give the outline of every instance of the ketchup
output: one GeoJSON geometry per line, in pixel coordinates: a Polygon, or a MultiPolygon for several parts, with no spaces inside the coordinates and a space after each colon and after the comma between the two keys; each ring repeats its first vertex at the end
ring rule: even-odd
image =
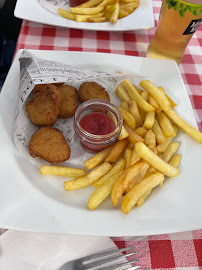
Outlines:
{"type": "Polygon", "coordinates": [[[70,7],[74,7],[82,4],[86,2],[88,0],[69,0],[69,5],[70,7]]]}
{"type": "Polygon", "coordinates": [[[99,112],[92,112],[94,113],[90,113],[82,117],[79,123],[82,128],[86,131],[91,134],[98,135],[105,135],[110,133],[114,131],[116,127],[114,121],[106,114],[99,112]]]}

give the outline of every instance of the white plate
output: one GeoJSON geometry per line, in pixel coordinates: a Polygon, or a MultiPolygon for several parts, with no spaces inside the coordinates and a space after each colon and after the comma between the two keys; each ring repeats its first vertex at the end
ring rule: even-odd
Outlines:
{"type": "MultiPolygon", "coordinates": [[[[202,183],[201,179],[202,175],[201,157],[202,147],[184,133],[180,132],[175,141],[179,141],[181,145],[178,152],[183,155],[180,167],[180,176],[172,179],[167,179],[162,187],[157,187],[141,208],[135,207],[128,215],[124,215],[118,207],[114,208],[109,200],[105,202],[94,212],[87,209],[87,199],[94,188],[90,187],[81,190],[69,192],[64,191],[63,185],[64,179],[52,176],[44,176],[39,174],[39,166],[44,163],[36,159],[31,162],[21,157],[14,145],[12,133],[15,109],[18,96],[19,76],[19,58],[21,51],[19,51],[13,63],[0,96],[0,123],[1,127],[0,140],[0,147],[1,151],[0,162],[0,227],[18,230],[74,234],[124,236],[158,234],[197,229],[202,228],[202,213],[200,209],[202,202],[202,183]]],[[[37,56],[42,58],[94,69],[98,64],[100,69],[107,72],[120,71],[127,73],[135,72],[147,76],[157,85],[163,85],[168,93],[178,104],[177,111],[191,124],[196,127],[193,111],[177,65],[172,61],[141,58],[110,54],[46,51],[30,51],[37,56]]]]}
{"type": "Polygon", "coordinates": [[[102,31],[119,31],[136,30],[141,29],[150,28],[154,27],[154,20],[152,4],[152,0],[140,0],[140,6],[131,14],[129,16],[119,20],[116,24],[112,24],[108,22],[100,23],[85,23],[77,22],[69,20],[63,18],[58,15],[53,14],[47,10],[42,7],[37,0],[18,0],[15,9],[14,13],[15,17],[32,21],[45,24],[70,28],[82,29],[102,31]]]}

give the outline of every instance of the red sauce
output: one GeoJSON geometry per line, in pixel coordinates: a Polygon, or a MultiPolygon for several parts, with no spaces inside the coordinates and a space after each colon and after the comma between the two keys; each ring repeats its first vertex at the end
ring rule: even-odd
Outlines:
{"type": "Polygon", "coordinates": [[[82,4],[86,2],[88,0],[69,0],[69,5],[70,7],[74,7],[82,4]]]}
{"type": "Polygon", "coordinates": [[[96,135],[105,135],[110,133],[115,130],[116,127],[114,121],[107,115],[103,113],[99,112],[92,112],[94,113],[90,113],[82,117],[82,118],[79,123],[81,127],[89,133],[96,135]]]}

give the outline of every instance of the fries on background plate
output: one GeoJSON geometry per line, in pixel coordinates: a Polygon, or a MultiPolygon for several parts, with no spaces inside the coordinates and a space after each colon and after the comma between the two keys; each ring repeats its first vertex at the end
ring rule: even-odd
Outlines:
{"type": "Polygon", "coordinates": [[[59,15],[69,20],[72,20],[80,22],[98,23],[108,21],[112,23],[116,23],[118,20],[128,16],[135,11],[136,7],[137,9],[139,5],[139,0],[88,0],[88,1],[82,4],[75,7],[69,7],[69,11],[59,8],[58,11],[59,15]]]}

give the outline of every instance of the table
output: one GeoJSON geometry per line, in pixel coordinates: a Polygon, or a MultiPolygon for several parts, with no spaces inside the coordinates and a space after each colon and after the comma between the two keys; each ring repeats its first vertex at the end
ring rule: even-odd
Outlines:
{"type": "MultiPolygon", "coordinates": [[[[131,32],[103,32],[76,30],[49,26],[27,21],[23,21],[17,44],[16,51],[25,48],[29,49],[50,50],[75,51],[111,53],[145,57],[148,44],[156,29],[142,30],[131,32]]],[[[136,244],[139,248],[143,248],[147,251],[145,256],[139,260],[143,268],[159,269],[196,270],[202,269],[202,230],[162,235],[144,237],[144,241],[137,241],[136,244]]],[[[183,61],[179,67],[186,87],[192,104],[199,129],[202,131],[202,27],[199,28],[192,38],[186,50],[183,61]]],[[[153,1],[153,7],[155,19],[155,27],[157,24],[161,3],[159,0],[153,1]]],[[[112,238],[119,248],[121,248],[133,245],[133,241],[125,242],[123,238],[112,238]]],[[[132,255],[130,258],[133,259],[132,255]]]]}

